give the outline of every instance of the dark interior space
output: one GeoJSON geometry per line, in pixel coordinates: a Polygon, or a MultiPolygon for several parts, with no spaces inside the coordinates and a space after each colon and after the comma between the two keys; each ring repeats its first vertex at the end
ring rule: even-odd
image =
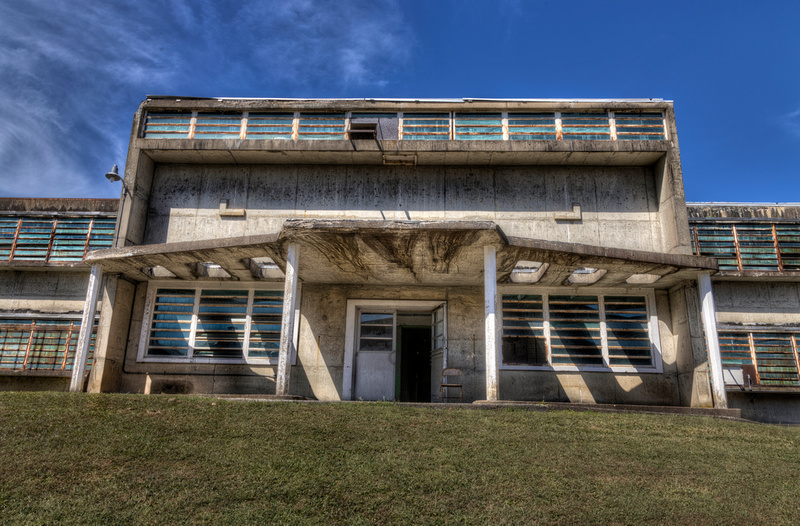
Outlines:
{"type": "Polygon", "coordinates": [[[400,353],[401,357],[400,386],[400,402],[431,402],[431,327],[400,327],[400,353]]]}

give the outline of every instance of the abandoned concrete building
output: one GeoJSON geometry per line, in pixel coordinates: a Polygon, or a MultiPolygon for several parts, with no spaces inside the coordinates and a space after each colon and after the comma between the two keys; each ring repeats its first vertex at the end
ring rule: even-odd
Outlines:
{"type": "MultiPolygon", "coordinates": [[[[80,345],[67,336],[58,377],[73,390],[156,393],[273,394],[327,400],[439,401],[442,394],[465,401],[545,401],[737,408],[755,419],[800,419],[799,336],[800,208],[686,204],[673,106],[664,100],[304,100],[149,97],[135,113],[113,244],[84,231],[83,263],[55,263],[56,245],[41,243],[50,258],[19,264],[20,225],[3,230],[9,258],[2,268],[4,323],[19,322],[16,328],[4,328],[2,344],[2,389],[39,378],[43,370],[31,367],[38,340],[26,336],[24,327],[58,303],[57,319],[71,319],[80,329],[80,345]],[[74,279],[69,306],[47,296],[47,280],[74,279]],[[458,388],[441,390],[443,371],[459,372],[458,388]],[[38,290],[40,306],[25,305],[18,290],[38,290]],[[96,342],[88,328],[96,318],[96,342]]],[[[95,216],[108,220],[110,204],[93,205],[95,216]]]]}

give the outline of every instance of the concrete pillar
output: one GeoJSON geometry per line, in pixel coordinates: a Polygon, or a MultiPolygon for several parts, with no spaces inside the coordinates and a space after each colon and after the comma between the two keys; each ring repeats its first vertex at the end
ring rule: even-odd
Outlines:
{"type": "Polygon", "coordinates": [[[715,407],[724,408],[728,407],[724,383],[719,342],[716,324],[716,314],[710,272],[701,272],[698,276],[698,283],[699,295],[702,307],[702,318],[708,353],[709,366],[711,370],[712,392],[715,407]]]}
{"type": "Polygon", "coordinates": [[[102,280],[102,265],[96,264],[92,266],[89,279],[83,312],[79,336],[76,348],[76,353],[72,371],[70,386],[70,392],[81,392],[83,388],[86,366],[92,335],[97,302],[102,280]]]}
{"type": "Polygon", "coordinates": [[[99,321],[94,356],[94,362],[89,377],[87,392],[118,392],[121,384],[124,355],[127,344],[132,310],[136,288],[134,284],[119,277],[107,275],[103,292],[102,309],[99,321]]]}
{"type": "Polygon", "coordinates": [[[499,357],[500,341],[497,320],[497,292],[496,259],[496,248],[492,246],[484,246],[484,282],[485,304],[485,345],[486,379],[486,401],[499,401],[499,357]]]}
{"type": "Polygon", "coordinates": [[[298,248],[297,244],[290,243],[288,249],[285,277],[284,298],[278,364],[276,379],[276,394],[282,396],[288,395],[290,387],[291,357],[294,353],[294,340],[295,314],[297,294],[298,248]]]}

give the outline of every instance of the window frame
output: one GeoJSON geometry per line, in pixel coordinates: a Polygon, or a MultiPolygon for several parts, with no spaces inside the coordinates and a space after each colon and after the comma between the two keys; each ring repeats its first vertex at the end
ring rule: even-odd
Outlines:
{"type": "Polygon", "coordinates": [[[502,295],[508,294],[541,295],[543,306],[543,332],[546,346],[548,365],[505,364],[502,351],[498,352],[501,370],[539,371],[574,372],[657,373],[663,373],[662,353],[655,297],[655,292],[651,289],[632,288],[628,289],[589,288],[585,287],[543,287],[520,285],[498,285],[497,298],[499,349],[502,349],[502,320],[503,316],[502,295]],[[549,308],[549,297],[559,295],[597,296],[600,316],[599,321],[602,344],[601,351],[604,365],[552,365],[552,359],[549,308]],[[622,365],[610,365],[605,310],[605,296],[621,296],[644,297],[647,311],[648,325],[652,363],[649,367],[622,365]]]}
{"type": "MultiPolygon", "coordinates": [[[[249,356],[249,340],[252,317],[252,307],[255,291],[284,291],[284,282],[261,283],[251,282],[240,283],[222,282],[185,283],[172,281],[150,281],[148,285],[136,362],[151,363],[199,364],[230,364],[277,365],[279,358],[257,358],[249,356]],[[193,355],[194,349],[189,343],[186,357],[173,356],[148,356],[148,351],[152,320],[155,305],[156,293],[159,288],[164,288],[194,290],[195,296],[191,321],[190,338],[190,343],[197,328],[199,299],[203,290],[248,290],[248,303],[245,316],[245,325],[242,358],[231,358],[197,357],[193,355]]],[[[294,314],[296,322],[294,326],[293,338],[294,342],[290,364],[295,366],[299,331],[300,301],[297,301],[294,314]]],[[[298,299],[301,292],[301,286],[298,282],[298,299]]],[[[281,322],[281,332],[284,326],[281,322]]]]}

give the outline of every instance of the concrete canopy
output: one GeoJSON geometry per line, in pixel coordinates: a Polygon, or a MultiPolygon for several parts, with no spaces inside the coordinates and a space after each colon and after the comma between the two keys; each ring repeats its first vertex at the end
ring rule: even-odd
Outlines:
{"type": "Polygon", "coordinates": [[[102,264],[105,272],[121,274],[134,282],[152,279],[144,269],[163,268],[183,280],[209,280],[196,271],[199,263],[214,263],[230,275],[228,279],[246,281],[265,281],[254,277],[249,261],[254,258],[269,258],[285,271],[286,245],[296,243],[300,249],[298,278],[307,283],[334,283],[347,284],[477,286],[483,283],[483,246],[493,246],[497,249],[498,282],[507,282],[518,261],[542,262],[550,265],[538,285],[559,286],[577,269],[584,267],[600,268],[608,271],[594,286],[625,286],[630,275],[641,274],[661,276],[648,287],[667,288],[682,280],[694,278],[698,270],[716,270],[716,261],[710,258],[608,248],[522,238],[507,238],[496,224],[490,221],[385,221],[363,220],[286,220],[279,234],[127,247],[94,251],[87,255],[85,263],[102,264]]]}

